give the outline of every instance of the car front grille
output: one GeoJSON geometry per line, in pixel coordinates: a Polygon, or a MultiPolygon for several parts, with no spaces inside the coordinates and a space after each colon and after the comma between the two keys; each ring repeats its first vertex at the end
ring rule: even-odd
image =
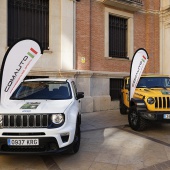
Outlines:
{"type": "Polygon", "coordinates": [[[155,109],[170,109],[170,97],[155,97],[155,109]]]}
{"type": "Polygon", "coordinates": [[[48,127],[48,126],[50,123],[50,115],[46,114],[47,115],[41,115],[43,114],[39,115],[38,114],[36,115],[24,115],[26,114],[22,115],[18,114],[19,115],[3,115],[3,126],[1,127],[6,128],[44,128],[48,127]]]}

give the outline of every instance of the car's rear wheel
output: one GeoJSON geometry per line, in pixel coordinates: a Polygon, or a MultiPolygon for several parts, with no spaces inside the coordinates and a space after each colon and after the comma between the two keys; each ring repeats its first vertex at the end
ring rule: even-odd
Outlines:
{"type": "Polygon", "coordinates": [[[120,112],[123,116],[124,115],[128,113],[128,109],[124,104],[122,99],[121,97],[119,105],[120,112]]]}
{"type": "Polygon", "coordinates": [[[136,106],[132,106],[129,111],[128,115],[128,119],[130,127],[134,130],[137,131],[141,131],[145,129],[146,129],[147,125],[147,120],[141,117],[139,113],[136,108],[136,106]]]}

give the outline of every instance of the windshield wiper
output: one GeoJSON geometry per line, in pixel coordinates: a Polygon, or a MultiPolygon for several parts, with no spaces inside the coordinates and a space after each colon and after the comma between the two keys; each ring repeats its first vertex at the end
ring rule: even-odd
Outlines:
{"type": "Polygon", "coordinates": [[[10,100],[24,100],[21,98],[11,97],[10,100]]]}

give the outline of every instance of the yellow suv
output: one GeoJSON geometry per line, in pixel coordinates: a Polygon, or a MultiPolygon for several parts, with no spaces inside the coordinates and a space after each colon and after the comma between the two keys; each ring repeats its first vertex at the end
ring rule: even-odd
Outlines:
{"type": "Polygon", "coordinates": [[[142,75],[140,79],[136,88],[133,98],[129,102],[129,77],[124,77],[124,80],[122,86],[120,98],[120,113],[123,114],[128,114],[128,119],[130,127],[134,130],[139,131],[143,130],[147,127],[148,121],[165,121],[170,122],[170,77],[165,75],[142,75]]]}

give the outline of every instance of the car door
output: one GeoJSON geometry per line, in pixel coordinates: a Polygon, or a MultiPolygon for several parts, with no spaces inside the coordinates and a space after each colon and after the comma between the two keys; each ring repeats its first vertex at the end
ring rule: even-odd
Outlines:
{"type": "Polygon", "coordinates": [[[124,79],[123,92],[123,99],[124,103],[128,108],[129,106],[129,77],[127,77],[124,79]]]}

